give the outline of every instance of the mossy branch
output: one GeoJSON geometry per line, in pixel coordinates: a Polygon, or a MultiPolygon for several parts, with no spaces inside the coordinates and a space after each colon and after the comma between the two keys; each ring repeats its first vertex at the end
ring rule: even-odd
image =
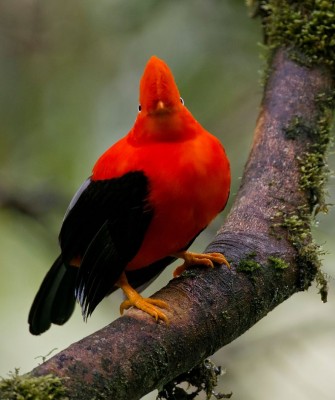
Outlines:
{"type": "MultiPolygon", "coordinates": [[[[298,291],[307,289],[317,274],[323,286],[321,290],[324,301],[326,297],[326,282],[322,278],[317,246],[313,242],[310,230],[311,220],[316,212],[326,210],[323,187],[327,171],[326,162],[326,151],[329,140],[329,131],[334,105],[334,72],[330,64],[322,61],[302,65],[292,54],[300,54],[299,59],[303,59],[303,47],[295,42],[283,40],[275,43],[251,152],[245,170],[240,188],[229,216],[215,239],[206,250],[223,252],[233,268],[220,267],[210,270],[203,268],[192,269],[173,281],[155,295],[169,303],[171,309],[168,313],[171,324],[158,323],[138,310],[131,310],[108,326],[72,345],[32,371],[33,376],[53,375],[62,378],[69,399],[138,399],[153,389],[161,387],[192,368],[220,348],[238,337],[283,301],[298,291]]],[[[261,1],[265,28],[273,10],[262,6],[311,2],[261,1]]]]}
{"type": "Polygon", "coordinates": [[[250,156],[246,166],[241,186],[231,211],[224,225],[206,251],[219,251],[225,254],[233,268],[219,267],[212,270],[197,268],[170,282],[168,286],[155,295],[168,302],[171,308],[169,313],[170,325],[158,324],[138,310],[132,310],[105,328],[73,345],[34,370],[33,375],[53,374],[68,378],[65,383],[72,399],[110,398],[127,399],[138,399],[146,393],[169,382],[176,376],[189,370],[209,355],[239,336],[275,307],[294,293],[307,288],[312,282],[319,270],[318,248],[313,242],[310,231],[310,221],[317,207],[322,210],[323,197],[319,181],[310,180],[311,184],[305,186],[304,171],[313,169],[313,164],[302,168],[302,157],[317,150],[319,156],[308,161],[318,160],[317,174],[321,176],[325,168],[325,134],[329,135],[330,113],[329,102],[322,102],[320,98],[326,98],[335,85],[330,71],[319,67],[307,68],[292,61],[286,49],[278,49],[273,57],[250,156]],[[293,124],[299,115],[299,124],[293,124]],[[286,134],[290,126],[290,136],[286,134]]]}

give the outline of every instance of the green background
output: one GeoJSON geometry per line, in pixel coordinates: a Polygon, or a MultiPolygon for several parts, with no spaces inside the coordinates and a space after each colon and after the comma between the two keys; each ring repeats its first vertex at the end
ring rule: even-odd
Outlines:
{"type": "MultiPolygon", "coordinates": [[[[0,376],[17,367],[26,372],[41,362],[41,358],[54,349],[60,350],[117,318],[121,294],[117,293],[104,300],[86,324],[82,321],[79,306],[70,322],[62,327],[55,326],[42,336],[34,337],[28,333],[27,316],[32,300],[43,277],[58,253],[57,236],[65,210],[74,192],[90,172],[95,161],[104,150],[129,131],[136,117],[138,104],[138,83],[148,58],[154,54],[166,61],[172,69],[186,105],[202,125],[221,139],[231,160],[233,183],[228,210],[237,191],[252,139],[262,93],[261,72],[264,62],[260,57],[262,36],[260,22],[249,18],[247,8],[242,0],[198,0],[190,1],[126,0],[73,1],[2,0],[0,4],[0,205],[0,306],[0,376]],[[15,202],[20,205],[22,213],[5,205],[15,202]],[[23,212],[26,207],[37,215],[33,217],[23,212]]],[[[334,371],[335,363],[334,274],[334,209],[328,215],[319,217],[320,224],[314,228],[316,240],[325,248],[324,269],[328,274],[331,290],[328,304],[322,304],[315,287],[288,300],[244,335],[213,356],[213,360],[227,370],[218,389],[227,392],[234,391],[234,399],[332,399],[335,389],[334,371]]],[[[223,221],[222,214],[195,243],[192,249],[203,250],[223,221]]],[[[172,266],[144,294],[150,294],[167,283],[172,276],[172,266]]],[[[335,198],[335,186],[332,178],[328,186],[330,204],[335,198]]]]}

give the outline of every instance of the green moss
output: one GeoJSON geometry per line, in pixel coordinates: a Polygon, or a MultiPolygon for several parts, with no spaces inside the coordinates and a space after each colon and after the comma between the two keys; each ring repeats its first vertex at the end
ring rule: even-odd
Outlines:
{"type": "Polygon", "coordinates": [[[231,318],[228,311],[222,311],[221,313],[222,317],[226,320],[230,320],[231,318]]]}
{"type": "Polygon", "coordinates": [[[194,399],[199,397],[209,400],[213,398],[213,396],[218,399],[230,399],[233,393],[223,394],[225,393],[215,393],[214,390],[218,384],[218,379],[222,374],[221,366],[216,366],[213,362],[207,359],[189,371],[175,378],[170,382],[164,385],[162,389],[158,392],[157,400],[178,399],[194,399]]]}
{"type": "Polygon", "coordinates": [[[297,213],[285,214],[284,211],[277,211],[272,218],[273,222],[271,226],[271,234],[276,237],[280,238],[280,232],[282,235],[282,228],[286,229],[288,239],[292,244],[295,248],[301,248],[311,236],[310,229],[310,216],[306,211],[306,207],[300,207],[297,211],[297,213]]]}
{"type": "Polygon", "coordinates": [[[316,151],[314,152],[305,152],[301,157],[298,157],[299,167],[301,173],[300,176],[300,180],[299,184],[301,189],[309,191],[310,195],[309,193],[311,207],[315,208],[315,213],[321,212],[327,213],[328,207],[325,201],[325,196],[324,185],[328,178],[330,172],[324,159],[324,155],[316,151]]]}
{"type": "Polygon", "coordinates": [[[257,254],[256,252],[249,252],[251,253],[247,254],[246,258],[241,260],[240,261],[237,267],[237,271],[240,272],[244,272],[251,273],[261,268],[261,266],[257,261],[256,263],[255,258],[257,254]]]}
{"type": "Polygon", "coordinates": [[[298,116],[294,117],[288,126],[284,130],[286,137],[292,140],[311,140],[312,143],[308,146],[307,151],[297,157],[297,161],[300,174],[299,183],[299,189],[307,194],[308,203],[301,207],[294,213],[288,215],[283,213],[278,224],[274,224],[287,229],[289,239],[298,252],[298,260],[301,265],[307,267],[305,274],[305,279],[302,280],[303,287],[307,287],[309,284],[308,280],[316,275],[315,279],[320,290],[322,301],[326,302],[328,290],[327,280],[321,270],[321,263],[319,259],[321,253],[321,248],[315,244],[311,236],[310,228],[313,217],[320,211],[326,213],[328,209],[324,187],[329,177],[331,172],[327,164],[328,149],[331,143],[330,130],[334,107],[335,107],[335,94],[332,89],[315,97],[316,114],[316,123],[313,125],[308,125],[298,116]]]}
{"type": "Polygon", "coordinates": [[[188,269],[184,270],[181,276],[188,277],[196,277],[198,275],[196,270],[194,269],[188,269]]]}
{"type": "Polygon", "coordinates": [[[297,256],[296,260],[301,272],[300,277],[300,285],[303,290],[307,289],[314,278],[320,276],[316,280],[320,287],[320,292],[323,299],[327,297],[327,287],[326,280],[321,270],[320,256],[322,252],[321,248],[315,243],[312,237],[310,229],[312,216],[307,205],[297,209],[295,213],[287,214],[282,212],[280,217],[278,212],[276,217],[280,218],[277,222],[273,224],[273,229],[275,232],[278,228],[282,230],[284,228],[287,233],[287,238],[297,251],[297,256]]]}
{"type": "Polygon", "coordinates": [[[331,172],[327,164],[328,148],[332,143],[330,134],[331,120],[333,116],[333,111],[335,104],[335,95],[334,91],[329,91],[318,95],[315,100],[318,115],[315,126],[309,129],[313,142],[309,147],[307,151],[297,158],[298,164],[300,171],[300,182],[299,180],[300,189],[309,192],[310,208],[316,213],[320,211],[327,213],[328,209],[325,199],[324,185],[327,181],[331,172]]]}
{"type": "Polygon", "coordinates": [[[268,257],[268,265],[272,268],[276,269],[277,270],[281,270],[285,269],[289,267],[289,264],[284,260],[278,257],[273,256],[269,256],[271,257],[268,257]]]}
{"type": "Polygon", "coordinates": [[[282,227],[287,229],[289,239],[293,246],[299,249],[303,248],[306,243],[310,238],[311,233],[310,232],[310,218],[308,212],[305,213],[305,209],[306,208],[302,207],[298,209],[298,213],[294,214],[286,215],[280,225],[282,227]]]}
{"type": "MultiPolygon", "coordinates": [[[[277,0],[259,0],[257,3],[257,14],[261,15],[263,23],[266,41],[270,48],[275,48],[284,46],[291,49],[291,54],[292,58],[304,65],[325,64],[334,68],[335,56],[335,5],[334,1],[328,0],[309,0],[299,1],[277,0]]],[[[252,2],[253,9],[255,9],[255,1],[252,2]]]]}
{"type": "Polygon", "coordinates": [[[304,153],[297,157],[298,167],[300,171],[300,176],[299,185],[300,189],[307,192],[309,199],[309,205],[310,211],[316,214],[320,211],[327,212],[328,210],[325,198],[324,186],[328,179],[331,172],[327,164],[328,148],[332,143],[330,133],[331,121],[335,104],[335,93],[332,89],[327,92],[321,93],[315,98],[316,114],[317,112],[315,124],[309,124],[303,120],[301,116],[295,116],[283,130],[287,139],[292,140],[312,140],[312,142],[304,153]]]}
{"type": "Polygon", "coordinates": [[[49,375],[38,377],[33,377],[29,375],[20,376],[17,368],[13,374],[13,372],[9,373],[9,378],[0,380],[0,398],[3,400],[69,400],[60,378],[49,375]]]}
{"type": "Polygon", "coordinates": [[[321,300],[325,303],[327,302],[328,292],[328,282],[325,274],[319,269],[316,276],[316,280],[317,286],[319,289],[319,293],[321,297],[321,300]]]}
{"type": "Polygon", "coordinates": [[[300,116],[296,116],[292,118],[292,119],[289,123],[283,130],[286,138],[290,140],[295,140],[299,138],[303,140],[304,138],[308,137],[312,137],[314,136],[314,132],[312,127],[307,125],[303,120],[304,119],[300,116]]]}
{"type": "Polygon", "coordinates": [[[260,264],[253,260],[241,260],[238,265],[237,267],[237,271],[240,272],[252,272],[260,268],[261,268],[260,264]]]}
{"type": "Polygon", "coordinates": [[[316,101],[320,110],[325,110],[329,109],[330,110],[334,110],[335,108],[335,90],[329,89],[328,91],[321,93],[316,97],[316,101]]]}

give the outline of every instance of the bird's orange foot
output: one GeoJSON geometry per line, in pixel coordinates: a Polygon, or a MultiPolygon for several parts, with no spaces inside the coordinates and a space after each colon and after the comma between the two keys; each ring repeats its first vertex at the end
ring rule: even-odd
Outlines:
{"type": "Polygon", "coordinates": [[[169,324],[169,320],[165,314],[160,308],[168,309],[169,307],[167,303],[163,301],[158,299],[144,298],[138,294],[138,296],[134,297],[130,300],[130,299],[123,301],[120,306],[120,313],[123,314],[123,311],[133,306],[141,310],[155,318],[156,322],[160,319],[164,321],[165,323],[169,324]]]}
{"type": "Polygon", "coordinates": [[[188,267],[196,265],[203,265],[214,269],[214,263],[219,264],[225,264],[230,269],[230,265],[225,256],[220,253],[196,253],[184,251],[174,254],[175,257],[182,258],[184,259],[184,263],[180,266],[176,268],[173,274],[174,278],[178,276],[188,268],[188,267]]]}
{"type": "Polygon", "coordinates": [[[130,285],[124,272],[119,279],[117,284],[124,292],[128,299],[122,302],[120,306],[120,310],[121,316],[125,310],[133,306],[145,312],[155,318],[156,321],[161,320],[168,324],[169,320],[165,314],[160,308],[169,309],[168,304],[164,301],[158,299],[144,298],[134,289],[130,285]]]}

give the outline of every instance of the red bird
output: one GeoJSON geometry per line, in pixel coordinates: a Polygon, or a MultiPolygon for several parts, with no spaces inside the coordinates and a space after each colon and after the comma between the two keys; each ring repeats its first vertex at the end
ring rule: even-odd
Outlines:
{"type": "Polygon", "coordinates": [[[162,309],[169,307],[166,302],[156,299],[145,299],[134,289],[157,276],[165,267],[178,257],[184,259],[184,264],[175,271],[175,276],[179,275],[187,266],[197,264],[213,266],[213,262],[229,265],[224,256],[218,253],[200,254],[185,251],[197,236],[226,205],[230,188],[230,166],[223,147],[219,141],[199,124],[184,105],[171,72],[163,61],[154,56],[147,63],[140,85],[140,101],[139,112],[133,127],[127,135],[107,150],[96,162],[91,176],[83,184],[73,198],[66,213],[59,236],[61,252],[44,279],[31,307],[28,320],[31,334],[42,334],[53,323],[61,325],[69,319],[78,299],[85,319],[90,315],[103,298],[120,287],[128,298],[121,304],[120,311],[134,306],[153,316],[157,320],[169,321],[162,309]]]}

